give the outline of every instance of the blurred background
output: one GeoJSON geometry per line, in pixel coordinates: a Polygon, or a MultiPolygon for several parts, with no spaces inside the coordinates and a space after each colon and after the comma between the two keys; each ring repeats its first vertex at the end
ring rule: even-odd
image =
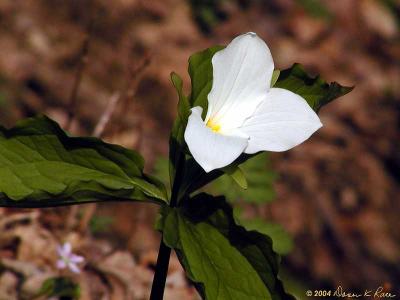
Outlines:
{"type": "MultiPolygon", "coordinates": [[[[244,192],[232,187],[233,183],[224,177],[208,189],[216,193],[226,193],[235,206],[238,220],[249,228],[255,228],[272,235],[275,250],[282,254],[282,276],[288,289],[304,300],[306,289],[336,289],[339,285],[350,291],[375,290],[379,285],[400,295],[400,2],[396,0],[268,0],[152,0],[39,0],[35,1],[0,0],[0,124],[10,127],[19,119],[43,113],[54,119],[73,135],[99,135],[107,141],[135,149],[145,157],[147,172],[165,177],[169,132],[176,113],[177,98],[168,77],[173,70],[184,78],[185,90],[189,92],[187,61],[192,53],[216,44],[227,44],[235,36],[248,31],[257,32],[269,45],[277,68],[284,69],[296,62],[302,63],[310,74],[320,74],[324,79],[356,87],[351,93],[323,108],[320,114],[324,127],[305,143],[288,152],[263,155],[246,164],[251,188],[244,192]]],[[[82,299],[147,299],[158,249],[159,236],[153,229],[157,208],[150,205],[110,203],[41,210],[0,209],[0,300],[31,299],[46,278],[59,274],[55,266],[57,245],[66,241],[71,243],[74,251],[87,259],[83,272],[73,277],[80,286],[82,299]]],[[[172,257],[165,299],[199,299],[195,291],[187,281],[177,259],[172,257]]]]}

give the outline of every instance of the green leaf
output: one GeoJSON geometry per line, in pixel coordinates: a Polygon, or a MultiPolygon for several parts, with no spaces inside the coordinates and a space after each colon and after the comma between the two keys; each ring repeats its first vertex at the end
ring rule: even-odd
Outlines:
{"type": "Polygon", "coordinates": [[[162,184],[155,179],[143,173],[144,159],[137,153],[119,146],[105,143],[96,138],[68,137],[57,123],[44,116],[23,120],[11,129],[0,128],[0,206],[35,207],[45,207],[108,200],[148,200],[158,203],[165,203],[166,199],[165,189],[162,184]]]}
{"type": "Polygon", "coordinates": [[[197,289],[204,299],[220,300],[229,299],[259,299],[267,300],[294,299],[284,291],[282,284],[278,277],[278,269],[279,257],[273,252],[271,239],[264,235],[254,231],[248,231],[234,222],[232,209],[225,201],[223,197],[213,197],[206,194],[199,194],[193,198],[186,200],[181,208],[174,208],[164,207],[162,211],[162,217],[158,224],[158,228],[163,232],[164,243],[176,251],[179,259],[186,271],[188,276],[194,283],[197,289]]]}
{"type": "Polygon", "coordinates": [[[244,226],[248,230],[255,230],[270,237],[273,242],[273,250],[281,255],[288,255],[293,248],[294,244],[293,240],[290,234],[279,224],[275,223],[267,222],[262,219],[258,218],[248,219],[244,219],[240,218],[240,224],[244,226]]]}
{"type": "Polygon", "coordinates": [[[224,173],[231,177],[237,184],[237,185],[243,189],[247,189],[248,188],[248,184],[245,176],[244,173],[239,166],[232,165],[226,166],[228,167],[223,168],[224,173]]]}
{"type": "Polygon", "coordinates": [[[207,97],[212,87],[213,74],[212,59],[213,55],[224,48],[224,46],[213,46],[215,47],[208,48],[200,52],[193,54],[189,59],[189,74],[191,78],[191,85],[192,89],[190,97],[190,101],[191,107],[199,106],[203,108],[203,118],[207,112],[208,102],[207,97]]]}
{"type": "Polygon", "coordinates": [[[45,281],[42,285],[36,297],[44,296],[51,297],[64,297],[70,299],[79,299],[80,295],[80,289],[79,285],[73,282],[70,278],[64,277],[53,277],[55,278],[50,278],[45,281]]]}
{"type": "MultiPolygon", "coordinates": [[[[163,156],[159,156],[161,157],[156,158],[152,172],[152,175],[159,179],[165,186],[169,186],[170,184],[170,163],[168,158],[163,156]]],[[[169,200],[171,190],[167,188],[167,197],[169,200]]]]}
{"type": "Polygon", "coordinates": [[[294,64],[291,68],[281,71],[279,78],[274,87],[287,89],[303,97],[314,111],[318,112],[320,108],[337,98],[349,93],[354,87],[350,87],[342,86],[336,82],[331,83],[329,84],[319,76],[313,78],[308,75],[300,64],[294,64]]]}

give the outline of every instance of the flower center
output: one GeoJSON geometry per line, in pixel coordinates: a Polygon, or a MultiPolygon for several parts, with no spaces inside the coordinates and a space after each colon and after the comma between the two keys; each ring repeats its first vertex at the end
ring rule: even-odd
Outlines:
{"type": "Polygon", "coordinates": [[[210,128],[211,128],[211,130],[217,133],[220,131],[221,127],[220,125],[215,123],[212,119],[209,119],[209,120],[206,125],[210,128]]]}

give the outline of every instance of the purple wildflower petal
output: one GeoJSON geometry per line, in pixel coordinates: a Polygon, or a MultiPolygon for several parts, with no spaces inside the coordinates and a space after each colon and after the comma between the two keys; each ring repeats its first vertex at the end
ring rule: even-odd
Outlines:
{"type": "Polygon", "coordinates": [[[72,251],[71,244],[68,242],[66,242],[62,247],[63,252],[64,256],[69,256],[67,255],[71,254],[71,249],[72,251]]]}
{"type": "Polygon", "coordinates": [[[65,261],[61,259],[59,260],[57,260],[56,266],[58,269],[62,269],[66,268],[67,265],[65,261]]]}
{"type": "Polygon", "coordinates": [[[72,253],[69,258],[70,262],[73,263],[80,263],[84,262],[84,257],[77,255],[72,253]]]}
{"type": "Polygon", "coordinates": [[[64,256],[63,249],[62,247],[58,245],[57,248],[56,246],[57,253],[60,257],[64,256]]]}
{"type": "Polygon", "coordinates": [[[72,272],[77,274],[80,273],[80,270],[78,266],[74,263],[70,262],[68,265],[69,268],[72,272]]]}

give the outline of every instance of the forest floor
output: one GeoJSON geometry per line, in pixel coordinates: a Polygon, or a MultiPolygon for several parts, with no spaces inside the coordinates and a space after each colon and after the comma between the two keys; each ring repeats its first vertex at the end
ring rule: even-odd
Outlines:
{"type": "MultiPolygon", "coordinates": [[[[280,175],[275,185],[276,201],[258,207],[244,206],[249,214],[279,223],[293,236],[295,247],[282,261],[288,282],[311,288],[342,286],[356,290],[374,289],[380,286],[400,292],[400,138],[400,6],[394,1],[321,1],[321,7],[312,1],[217,1],[210,8],[198,1],[170,0],[143,1],[139,0],[31,1],[1,0],[0,5],[0,118],[2,125],[11,126],[19,119],[41,113],[47,114],[74,135],[90,135],[96,133],[96,126],[115,98],[119,99],[106,126],[97,130],[106,141],[123,145],[139,151],[145,158],[147,171],[152,172],[156,159],[167,156],[168,136],[176,111],[177,98],[169,79],[170,72],[174,71],[183,76],[187,92],[190,82],[187,72],[187,59],[193,53],[215,44],[227,44],[234,36],[247,31],[257,32],[269,45],[277,68],[284,69],[296,62],[302,63],[309,72],[321,75],[324,79],[355,87],[350,94],[324,108],[320,114],[324,127],[306,143],[288,152],[270,155],[275,171],[280,175]]],[[[82,299],[148,299],[160,236],[152,229],[156,216],[156,207],[137,204],[110,204],[38,210],[0,209],[0,300],[31,299],[46,278],[60,274],[56,267],[56,246],[66,241],[71,243],[75,252],[86,258],[83,272],[73,278],[80,283],[82,299]]],[[[186,279],[177,259],[174,255],[171,261],[165,299],[198,299],[196,292],[186,279]]]]}

